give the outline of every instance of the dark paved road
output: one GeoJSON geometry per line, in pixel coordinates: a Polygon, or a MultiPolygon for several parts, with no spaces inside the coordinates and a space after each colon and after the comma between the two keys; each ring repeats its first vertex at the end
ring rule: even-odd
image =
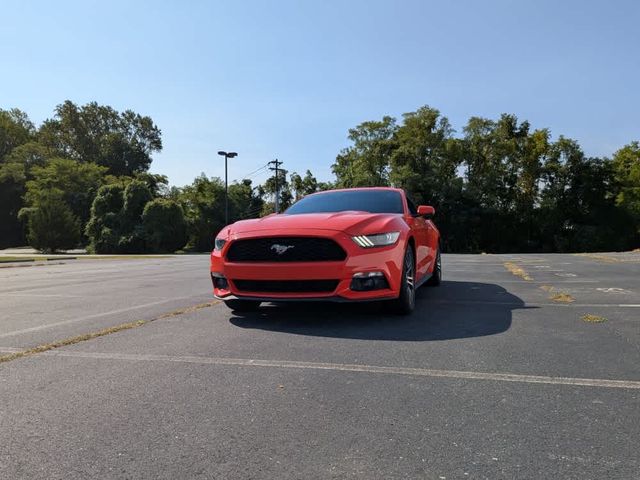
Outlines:
{"type": "MultiPolygon", "coordinates": [[[[237,315],[218,305],[157,320],[145,326],[0,364],[0,478],[357,478],[486,479],[593,478],[640,478],[640,254],[590,255],[445,255],[445,283],[439,288],[420,290],[417,313],[407,318],[389,315],[378,305],[265,305],[258,313],[237,315]],[[506,271],[505,261],[524,269],[533,280],[525,280],[506,271]],[[560,305],[549,298],[556,293],[569,294],[575,302],[560,305]],[[586,323],[580,318],[587,313],[607,318],[603,323],[586,323]]],[[[0,269],[0,355],[129,321],[147,319],[210,300],[206,255],[163,259],[79,261],[40,267],[0,269]]]]}

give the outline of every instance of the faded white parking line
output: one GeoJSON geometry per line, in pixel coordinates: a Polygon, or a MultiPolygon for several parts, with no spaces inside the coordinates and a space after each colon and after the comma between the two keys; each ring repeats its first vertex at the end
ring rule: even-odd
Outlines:
{"type": "Polygon", "coordinates": [[[326,363],[276,360],[267,360],[217,357],[156,355],[67,351],[50,351],[43,354],[49,356],[68,357],[143,362],[165,362],[252,367],[263,367],[369,373],[429,377],[435,377],[474,380],[526,383],[627,389],[640,389],[640,381],[562,377],[465,371],[425,369],[421,368],[381,366],[358,364],[326,363]]]}
{"type": "Polygon", "coordinates": [[[0,352],[3,353],[16,353],[20,352],[24,350],[24,348],[4,347],[0,347],[0,352]]]}
{"type": "Polygon", "coordinates": [[[609,308],[613,307],[620,308],[640,308],[640,304],[609,304],[581,303],[569,303],[565,304],[557,303],[538,303],[487,301],[477,300],[447,300],[429,299],[428,303],[454,305],[459,304],[463,305],[476,304],[481,305],[512,306],[517,308],[536,307],[560,307],[564,308],[575,307],[596,307],[609,308]]]}
{"type": "Polygon", "coordinates": [[[622,288],[614,287],[602,287],[600,288],[596,288],[596,290],[602,292],[606,293],[621,294],[631,294],[632,292],[628,290],[622,288]]]}
{"type": "Polygon", "coordinates": [[[103,312],[63,321],[41,325],[33,327],[8,332],[0,334],[0,338],[5,338],[44,330],[57,327],[85,321],[106,316],[128,312],[175,301],[193,298],[197,298],[200,296],[185,296],[183,297],[178,297],[147,303],[125,308],[103,312]]]}

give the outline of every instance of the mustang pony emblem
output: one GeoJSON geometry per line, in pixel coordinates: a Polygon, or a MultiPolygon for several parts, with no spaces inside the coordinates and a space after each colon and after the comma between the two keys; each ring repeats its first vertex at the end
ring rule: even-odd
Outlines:
{"type": "Polygon", "coordinates": [[[280,255],[284,254],[287,250],[294,248],[294,245],[289,245],[273,244],[270,248],[275,251],[278,255],[280,255]]]}

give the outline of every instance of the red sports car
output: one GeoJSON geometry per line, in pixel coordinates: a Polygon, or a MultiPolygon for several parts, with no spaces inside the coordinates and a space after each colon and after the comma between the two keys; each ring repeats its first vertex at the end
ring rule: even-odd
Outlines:
{"type": "Polygon", "coordinates": [[[223,228],[217,236],[211,258],[211,273],[214,295],[235,311],[255,310],[263,301],[305,301],[312,300],[357,301],[391,300],[399,313],[410,313],[415,307],[415,289],[424,283],[439,285],[442,277],[440,254],[440,234],[431,219],[435,212],[432,206],[415,206],[400,188],[356,188],[321,192],[304,197],[284,212],[257,219],[239,221],[223,228]]]}

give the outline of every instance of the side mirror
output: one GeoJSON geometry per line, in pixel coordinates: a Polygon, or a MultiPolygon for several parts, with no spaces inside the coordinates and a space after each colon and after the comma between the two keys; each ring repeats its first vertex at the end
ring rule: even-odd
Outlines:
{"type": "Polygon", "coordinates": [[[435,215],[435,211],[434,207],[425,205],[419,205],[417,209],[418,215],[427,218],[431,218],[435,215]]]}

